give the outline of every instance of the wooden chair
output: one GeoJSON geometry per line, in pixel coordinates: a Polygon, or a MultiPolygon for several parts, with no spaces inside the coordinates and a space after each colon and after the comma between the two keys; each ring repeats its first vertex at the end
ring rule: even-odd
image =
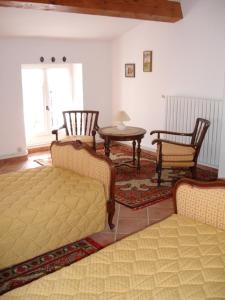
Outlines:
{"type": "Polygon", "coordinates": [[[152,144],[157,144],[157,154],[156,171],[158,175],[158,187],[161,183],[161,177],[162,169],[179,168],[190,168],[192,172],[192,178],[196,178],[197,159],[205,136],[210,124],[208,120],[200,118],[197,118],[196,123],[194,129],[192,133],[184,133],[168,131],[158,130],[151,131],[149,135],[157,134],[157,139],[152,140],[152,144]],[[172,135],[181,136],[185,136],[190,137],[190,142],[189,144],[177,142],[165,139],[160,139],[160,134],[172,135]]]}
{"type": "Polygon", "coordinates": [[[66,141],[72,141],[79,140],[84,143],[88,144],[90,146],[95,150],[96,150],[96,145],[95,136],[98,129],[98,121],[99,111],[83,110],[75,110],[71,111],[64,111],[62,112],[64,121],[64,123],[60,128],[53,130],[52,129],[52,134],[55,134],[56,141],[60,140],[61,141],[65,142],[66,141]],[[59,131],[61,130],[64,129],[66,134],[66,136],[61,139],[59,137],[59,131]]]}

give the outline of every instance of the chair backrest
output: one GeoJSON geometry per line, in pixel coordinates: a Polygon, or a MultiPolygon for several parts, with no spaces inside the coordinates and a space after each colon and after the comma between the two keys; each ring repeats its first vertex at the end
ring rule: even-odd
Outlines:
{"type": "Polygon", "coordinates": [[[210,125],[210,121],[207,120],[202,118],[197,118],[194,130],[192,135],[191,144],[193,144],[196,148],[196,155],[198,155],[202,144],[207,131],[210,125]]]}
{"type": "Polygon", "coordinates": [[[74,110],[72,111],[63,111],[64,124],[66,129],[66,134],[69,135],[87,135],[91,136],[92,134],[92,130],[97,128],[98,126],[98,121],[99,111],[83,110],[74,110]]]}

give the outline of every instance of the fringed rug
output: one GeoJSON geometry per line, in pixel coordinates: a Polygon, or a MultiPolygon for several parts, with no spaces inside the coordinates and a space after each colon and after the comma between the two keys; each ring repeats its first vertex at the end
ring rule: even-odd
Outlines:
{"type": "Polygon", "coordinates": [[[103,247],[97,243],[90,238],[86,238],[76,242],[71,243],[62,247],[39,256],[25,262],[6,269],[0,270],[0,295],[5,293],[10,290],[24,285],[43,276],[53,272],[71,264],[91,254],[96,252],[103,247]]]}
{"type": "MultiPolygon", "coordinates": [[[[154,155],[147,151],[141,151],[141,170],[138,175],[136,168],[132,168],[129,166],[123,165],[116,168],[116,176],[115,199],[118,203],[122,204],[132,209],[139,209],[151,205],[169,198],[172,196],[172,187],[179,178],[184,177],[191,177],[191,173],[189,171],[181,170],[163,170],[162,175],[162,182],[160,187],[157,186],[157,175],[155,171],[156,164],[154,155]]],[[[132,148],[128,146],[120,144],[113,144],[110,149],[110,157],[114,163],[119,164],[132,159],[132,148]]],[[[216,174],[207,170],[198,169],[198,179],[203,180],[209,180],[216,179],[216,174]]],[[[35,160],[42,165],[51,165],[51,159],[35,160]]],[[[97,153],[103,154],[104,150],[101,143],[98,147],[97,153]]]]}

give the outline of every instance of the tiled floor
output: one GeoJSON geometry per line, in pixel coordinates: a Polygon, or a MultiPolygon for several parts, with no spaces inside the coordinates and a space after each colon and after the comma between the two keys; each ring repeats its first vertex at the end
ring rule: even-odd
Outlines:
{"type": "MultiPolygon", "coordinates": [[[[115,228],[111,231],[107,225],[104,231],[90,236],[96,241],[102,245],[106,245],[114,242],[132,233],[140,230],[167,217],[174,212],[173,206],[172,199],[168,199],[148,207],[141,209],[137,210],[133,210],[126,207],[122,205],[116,203],[116,208],[115,215],[113,221],[115,228]]],[[[35,153],[29,155],[27,161],[8,161],[0,164],[0,173],[4,173],[26,169],[30,168],[34,168],[40,166],[39,164],[34,161],[35,159],[48,157],[50,153],[46,152],[41,152],[35,153]]]]}
{"type": "Polygon", "coordinates": [[[116,203],[116,210],[115,214],[114,219],[115,228],[111,232],[107,225],[105,231],[98,233],[93,235],[92,238],[98,242],[103,245],[109,244],[113,242],[140,230],[165,218],[172,214],[174,212],[172,199],[168,199],[143,209],[136,210],[136,211],[116,203]]]}

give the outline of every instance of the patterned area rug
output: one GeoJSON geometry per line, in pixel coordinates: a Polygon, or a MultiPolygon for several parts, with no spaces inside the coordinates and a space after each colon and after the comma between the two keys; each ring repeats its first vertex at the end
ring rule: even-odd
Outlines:
{"type": "MultiPolygon", "coordinates": [[[[132,168],[125,166],[118,167],[116,175],[116,191],[115,193],[116,201],[132,209],[139,209],[151,205],[169,198],[172,196],[172,188],[178,179],[185,177],[191,178],[192,176],[191,172],[187,170],[171,169],[165,169],[162,173],[162,182],[160,187],[157,186],[156,161],[156,157],[148,151],[141,150],[141,169],[140,174],[137,173],[136,168],[132,168]]],[[[114,162],[119,163],[132,158],[132,148],[130,147],[119,144],[111,147],[111,158],[114,162]]],[[[207,181],[208,180],[215,180],[217,177],[217,173],[212,171],[206,170],[208,171],[199,168],[197,174],[199,180],[207,181]]]]}
{"type": "MultiPolygon", "coordinates": [[[[155,157],[150,153],[146,151],[142,151],[141,156],[141,170],[139,174],[137,172],[136,167],[133,167],[131,163],[130,166],[122,165],[116,168],[116,181],[115,198],[117,202],[126,206],[133,209],[139,209],[169,198],[172,196],[172,191],[170,183],[163,183],[159,189],[157,186],[155,170],[155,157]]],[[[126,161],[132,160],[132,148],[122,145],[116,145],[111,147],[110,157],[115,163],[119,165],[126,161]]],[[[166,178],[163,179],[173,179],[175,175],[171,171],[171,174],[165,174],[166,178]]]]}
{"type": "MultiPolygon", "coordinates": [[[[160,187],[157,187],[157,175],[155,171],[155,156],[150,153],[151,152],[141,150],[141,169],[140,174],[137,173],[136,168],[124,165],[116,168],[116,179],[115,198],[117,202],[126,206],[132,209],[139,209],[151,205],[169,198],[172,196],[172,187],[179,178],[184,177],[191,177],[191,172],[184,170],[163,170],[162,175],[162,182],[160,187]]],[[[120,144],[113,144],[111,147],[110,157],[114,163],[119,164],[132,159],[132,148],[128,146],[120,144]]],[[[203,180],[212,180],[217,178],[217,174],[208,170],[198,169],[198,179],[203,180]]],[[[42,165],[51,165],[51,159],[35,161],[42,165]]],[[[103,154],[104,152],[103,145],[99,144],[97,152],[103,154]]]]}
{"type": "Polygon", "coordinates": [[[58,270],[65,266],[67,266],[91,254],[96,252],[102,248],[101,246],[90,238],[87,238],[82,240],[72,243],[34,258],[25,262],[14,266],[10,268],[4,269],[0,271],[0,295],[5,293],[10,290],[24,285],[43,276],[58,270]]]}

